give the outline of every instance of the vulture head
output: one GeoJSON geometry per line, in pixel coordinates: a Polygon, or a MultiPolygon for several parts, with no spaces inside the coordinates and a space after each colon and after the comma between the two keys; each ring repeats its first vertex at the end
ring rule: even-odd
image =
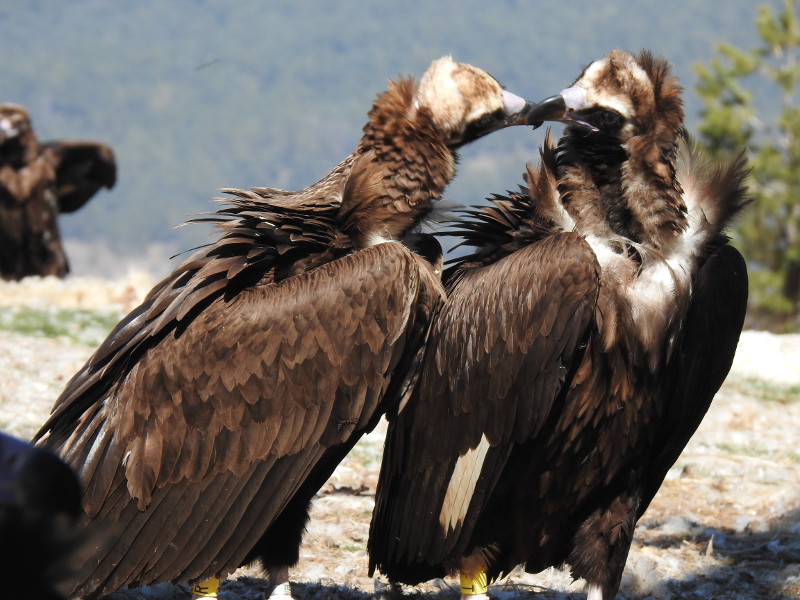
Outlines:
{"type": "Polygon", "coordinates": [[[440,133],[447,146],[456,148],[492,132],[511,125],[525,124],[525,113],[534,106],[518,96],[503,89],[499,83],[486,72],[469,64],[459,63],[446,56],[433,62],[422,77],[413,104],[414,111],[427,112],[434,126],[440,133]]]}
{"type": "Polygon", "coordinates": [[[23,165],[34,159],[37,151],[37,144],[28,113],[22,106],[9,103],[0,104],[0,164],[7,164],[15,167],[23,165]]]}
{"type": "Polygon", "coordinates": [[[572,85],[526,112],[527,122],[558,121],[567,124],[560,145],[563,195],[566,208],[577,218],[594,219],[595,223],[577,223],[586,231],[608,236],[615,234],[659,250],[668,249],[686,228],[686,208],[676,175],[678,150],[683,129],[682,91],[667,62],[645,51],[636,55],[615,49],[604,58],[590,64],[572,85]],[[603,222],[607,222],[612,232],[601,231],[603,222]],[[568,206],[573,199],[582,206],[568,206]]]}
{"type": "Polygon", "coordinates": [[[557,95],[548,98],[526,113],[530,123],[539,123],[544,120],[565,122],[568,126],[568,132],[576,135],[582,128],[584,135],[596,135],[616,140],[620,144],[634,144],[633,152],[646,141],[649,145],[674,140],[682,126],[684,116],[680,94],[682,90],[666,62],[645,51],[637,56],[624,51],[614,50],[603,59],[591,63],[573,84],[557,95]]]}

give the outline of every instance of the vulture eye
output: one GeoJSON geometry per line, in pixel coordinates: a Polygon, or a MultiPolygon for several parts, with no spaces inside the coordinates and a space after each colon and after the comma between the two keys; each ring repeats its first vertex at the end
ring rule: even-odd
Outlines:
{"type": "Polygon", "coordinates": [[[457,147],[474,140],[503,127],[504,120],[503,118],[504,114],[502,109],[489,113],[485,113],[468,124],[461,139],[456,144],[452,144],[453,147],[457,147]]]}
{"type": "Polygon", "coordinates": [[[601,122],[604,127],[609,128],[616,127],[620,125],[622,121],[622,116],[618,113],[614,111],[610,110],[604,110],[599,113],[599,118],[601,122]]]}
{"type": "Polygon", "coordinates": [[[480,130],[490,127],[499,120],[502,116],[502,111],[495,111],[495,112],[483,114],[479,119],[471,124],[471,125],[480,130]]]}

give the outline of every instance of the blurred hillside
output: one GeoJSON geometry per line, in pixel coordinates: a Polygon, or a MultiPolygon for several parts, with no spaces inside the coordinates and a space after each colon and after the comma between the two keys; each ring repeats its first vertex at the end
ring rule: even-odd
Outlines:
{"type": "MultiPolygon", "coordinates": [[[[91,138],[109,143],[116,150],[120,172],[117,188],[100,194],[82,211],[61,219],[75,273],[105,275],[134,261],[159,275],[172,268],[166,257],[206,241],[210,232],[200,226],[173,228],[198,212],[212,210],[217,188],[263,186],[302,188],[325,174],[355,147],[372,99],[398,74],[421,74],[432,59],[447,53],[486,69],[514,92],[534,100],[558,92],[577,76],[582,66],[614,47],[637,49],[646,47],[670,59],[685,87],[690,129],[699,111],[691,65],[711,58],[715,43],[724,40],[745,47],[755,43],[755,2],[732,0],[723,5],[688,0],[628,2],[473,0],[332,3],[199,0],[116,2],[109,0],[76,0],[66,3],[0,0],[0,51],[5,58],[0,69],[0,101],[18,102],[28,108],[40,139],[91,138]]],[[[533,158],[543,133],[508,129],[463,150],[459,176],[447,196],[460,203],[476,203],[491,192],[516,187],[526,160],[533,158]]]]}

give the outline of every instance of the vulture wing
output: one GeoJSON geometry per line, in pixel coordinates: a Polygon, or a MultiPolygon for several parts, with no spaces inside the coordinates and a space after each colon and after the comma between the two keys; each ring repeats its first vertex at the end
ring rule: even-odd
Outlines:
{"type": "Polygon", "coordinates": [[[488,266],[468,270],[457,279],[432,327],[420,380],[411,400],[390,425],[370,535],[371,570],[377,567],[394,580],[414,582],[442,574],[441,559],[462,553],[479,514],[514,445],[534,438],[544,425],[554,404],[561,400],[588,333],[599,288],[599,266],[589,246],[576,234],[562,232],[507,256],[488,266]]]}
{"type": "Polygon", "coordinates": [[[643,514],[660,486],[668,470],[675,462],[704,417],[714,396],[730,370],[744,321],[748,294],[748,281],[745,260],[733,246],[723,245],[711,254],[699,270],[695,279],[692,299],[683,328],[683,338],[671,363],[671,373],[663,379],[674,383],[667,391],[663,402],[664,412],[659,422],[659,436],[653,445],[657,452],[649,470],[639,515],[643,514]]]}
{"type": "MultiPolygon", "coordinates": [[[[69,384],[55,410],[76,418],[55,420],[77,423],[73,432],[49,431],[56,443],[69,433],[67,460],[80,468],[85,490],[83,508],[90,517],[114,524],[121,532],[112,549],[95,552],[94,571],[85,589],[111,589],[158,580],[189,580],[235,569],[299,488],[326,450],[373,426],[393,394],[403,392],[406,375],[400,367],[419,350],[426,325],[420,305],[439,294],[413,254],[398,243],[384,243],[275,283],[253,286],[229,298],[220,295],[186,324],[173,329],[145,350],[121,343],[122,358],[113,362],[112,385],[104,390],[102,372],[82,371],[69,384]],[[84,387],[82,377],[93,382],[84,387]]],[[[144,316],[135,314],[120,329],[131,328],[144,316]]],[[[135,341],[137,336],[128,332],[122,337],[135,341]]]]}
{"type": "Polygon", "coordinates": [[[60,212],[65,213],[76,211],[84,205],[101,187],[112,188],[116,181],[116,164],[114,154],[110,147],[101,143],[78,141],[52,141],[41,144],[42,153],[56,168],[56,192],[60,212]]]}

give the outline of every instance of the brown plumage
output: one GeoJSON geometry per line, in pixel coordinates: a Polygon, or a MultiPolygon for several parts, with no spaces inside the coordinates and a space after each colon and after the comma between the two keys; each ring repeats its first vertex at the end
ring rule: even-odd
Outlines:
{"type": "Polygon", "coordinates": [[[371,565],[398,582],[417,583],[456,569],[473,572],[484,568],[493,579],[522,564],[532,573],[566,561],[575,577],[587,580],[590,600],[611,600],[616,594],[636,523],[701,420],[730,367],[743,322],[747,295],[747,272],[741,255],[728,244],[722,231],[744,204],[744,159],[722,166],[709,165],[685,138],[679,86],[663,60],[616,51],[589,66],[571,88],[541,104],[530,116],[569,123],[557,148],[549,135],[541,151],[541,166],[528,168],[526,188],[474,211],[456,229],[475,250],[446,273],[447,300],[432,325],[420,379],[404,410],[390,423],[369,542],[371,565]]]}
{"type": "Polygon", "coordinates": [[[9,280],[17,280],[30,275],[51,275],[62,277],[69,272],[68,262],[62,246],[57,220],[60,213],[72,212],[80,208],[102,187],[112,188],[116,178],[116,166],[112,150],[104,144],[82,141],[53,141],[39,144],[32,128],[28,113],[22,106],[3,103],[0,107],[0,277],[9,280]]]}
{"type": "Polygon", "coordinates": [[[221,229],[221,237],[186,260],[114,329],[92,358],[67,385],[37,438],[80,470],[86,522],[111,522],[118,529],[113,545],[97,547],[89,562],[91,573],[72,590],[74,595],[98,595],[118,588],[164,581],[192,581],[227,572],[258,557],[279,581],[296,561],[311,499],[356,441],[404,398],[412,384],[431,313],[443,297],[440,278],[441,251],[433,237],[412,233],[454,175],[455,147],[514,122],[524,103],[479,69],[444,58],[434,62],[419,82],[402,78],[374,101],[360,146],[329,175],[298,193],[272,189],[230,190],[231,204],[208,218],[221,229]]]}

